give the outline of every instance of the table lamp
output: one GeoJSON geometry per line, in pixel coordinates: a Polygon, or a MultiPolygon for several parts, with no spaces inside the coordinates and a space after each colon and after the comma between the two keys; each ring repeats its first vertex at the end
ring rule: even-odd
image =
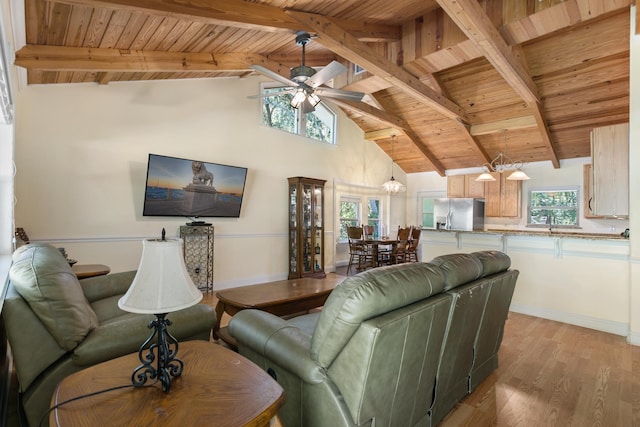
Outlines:
{"type": "Polygon", "coordinates": [[[178,342],[166,328],[173,323],[165,317],[168,313],[187,308],[196,304],[203,298],[202,293],[197,289],[189,275],[184,262],[181,239],[165,239],[165,229],[162,229],[162,239],[143,239],[143,252],[139,267],[132,283],[125,295],[118,302],[118,306],[124,311],[143,314],[153,314],[157,317],[147,325],[152,331],[151,336],[140,346],[139,357],[142,364],[135,368],[131,377],[134,386],[143,386],[148,378],[160,380],[164,392],[169,392],[171,385],[171,378],[180,376],[183,369],[183,362],[176,358],[178,350],[178,342]],[[152,365],[155,360],[156,366],[152,365]]]}

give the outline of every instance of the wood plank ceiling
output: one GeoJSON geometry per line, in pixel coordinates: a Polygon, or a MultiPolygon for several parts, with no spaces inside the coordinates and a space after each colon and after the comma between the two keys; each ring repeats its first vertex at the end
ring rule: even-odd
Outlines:
{"type": "Polygon", "coordinates": [[[244,77],[255,73],[249,66],[257,63],[289,78],[289,68],[300,64],[301,52],[294,40],[296,30],[304,30],[318,36],[306,48],[306,65],[323,66],[335,59],[349,66],[349,72],[333,80],[333,86],[368,93],[368,103],[336,102],[374,143],[390,154],[394,139],[394,160],[407,173],[435,171],[444,176],[446,170],[481,166],[506,148],[509,156],[529,162],[548,161],[557,168],[561,159],[590,156],[589,132],[592,128],[629,121],[629,78],[630,0],[393,0],[304,0],[220,0],[205,2],[194,0],[25,0],[27,45],[16,51],[16,64],[27,69],[28,84],[47,84],[197,78],[244,77]],[[368,71],[355,76],[352,64],[357,64],[368,71]]]}

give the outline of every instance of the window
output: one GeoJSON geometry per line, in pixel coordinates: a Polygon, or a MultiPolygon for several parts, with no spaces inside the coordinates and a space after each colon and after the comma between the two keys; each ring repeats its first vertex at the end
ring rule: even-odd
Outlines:
{"type": "Polygon", "coordinates": [[[367,200],[368,211],[367,214],[367,224],[373,226],[374,226],[374,232],[373,239],[379,239],[382,235],[380,221],[380,199],[376,199],[372,198],[367,200]]]}
{"type": "Polygon", "coordinates": [[[358,64],[354,64],[354,75],[362,74],[362,73],[366,72],[366,69],[365,69],[359,65],[358,64]]]}
{"type": "Polygon", "coordinates": [[[573,188],[551,189],[531,189],[529,196],[529,204],[528,225],[549,227],[551,225],[565,227],[577,227],[579,224],[578,187],[573,188]]]}
{"type": "Polygon", "coordinates": [[[347,227],[352,226],[358,226],[361,224],[360,219],[360,199],[344,197],[340,199],[340,212],[339,214],[340,222],[339,241],[348,241],[347,227]]]}
{"type": "Polygon", "coordinates": [[[262,109],[263,123],[270,127],[279,129],[288,132],[306,136],[306,137],[335,145],[336,114],[332,111],[322,102],[317,105],[314,112],[305,114],[301,114],[300,110],[294,108],[289,104],[293,95],[284,88],[265,83],[261,85],[261,92],[263,95],[270,94],[276,94],[272,96],[266,96],[262,98],[262,109]]]}

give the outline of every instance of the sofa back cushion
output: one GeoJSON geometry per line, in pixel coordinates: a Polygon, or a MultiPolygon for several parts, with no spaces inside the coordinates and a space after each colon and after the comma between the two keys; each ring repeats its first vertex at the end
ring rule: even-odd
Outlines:
{"type": "Polygon", "coordinates": [[[346,279],[331,292],[320,315],[312,340],[311,357],[324,367],[328,367],[359,327],[363,321],[408,305],[443,291],[444,277],[442,270],[428,263],[408,263],[398,265],[374,269],[346,279]]]}
{"type": "Polygon", "coordinates": [[[440,256],[433,259],[430,263],[438,266],[444,271],[445,281],[444,291],[447,291],[463,284],[468,283],[483,276],[483,265],[477,256],[469,254],[459,253],[457,254],[449,254],[440,256]]]}
{"type": "Polygon", "coordinates": [[[54,246],[43,244],[28,244],[15,251],[10,272],[11,283],[54,338],[60,347],[68,351],[73,350],[98,323],[96,315],[87,301],[77,278],[67,261],[54,246]]]}

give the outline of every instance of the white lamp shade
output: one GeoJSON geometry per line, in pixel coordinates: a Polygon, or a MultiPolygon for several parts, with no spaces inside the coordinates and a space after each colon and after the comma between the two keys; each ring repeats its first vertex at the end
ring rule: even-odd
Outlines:
{"type": "Polygon", "coordinates": [[[526,173],[519,169],[515,171],[512,174],[505,179],[509,180],[529,180],[530,178],[526,173]]]}
{"type": "Polygon", "coordinates": [[[149,314],[157,314],[173,312],[195,305],[203,298],[201,291],[197,289],[189,275],[184,262],[181,239],[149,239],[143,241],[143,253],[137,273],[130,287],[124,296],[118,301],[118,305],[122,310],[134,313],[149,314]]]}
{"type": "Polygon", "coordinates": [[[496,181],[495,177],[493,177],[490,173],[486,172],[484,172],[478,176],[475,181],[484,182],[482,181],[488,182],[492,181],[496,181]]]}

